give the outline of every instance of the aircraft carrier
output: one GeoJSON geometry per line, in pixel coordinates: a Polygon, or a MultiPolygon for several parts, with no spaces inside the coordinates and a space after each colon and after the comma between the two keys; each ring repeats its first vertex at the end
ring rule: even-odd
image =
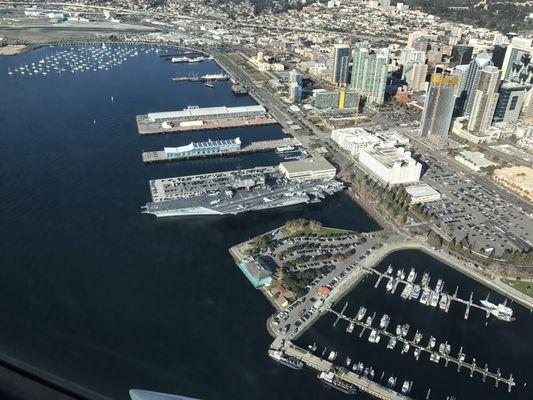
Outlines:
{"type": "Polygon", "coordinates": [[[257,167],[249,169],[154,180],[150,180],[150,186],[152,201],[143,207],[143,212],[156,215],[158,217],[203,215],[218,215],[237,214],[250,211],[269,209],[304,203],[318,202],[327,196],[343,189],[343,184],[331,178],[300,180],[290,180],[285,177],[279,167],[257,167]]]}

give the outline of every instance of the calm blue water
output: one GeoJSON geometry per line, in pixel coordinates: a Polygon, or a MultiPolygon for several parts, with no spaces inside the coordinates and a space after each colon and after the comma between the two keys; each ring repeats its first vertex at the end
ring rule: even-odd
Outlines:
{"type": "MultiPolygon", "coordinates": [[[[229,246],[295,218],[315,218],[327,225],[363,230],[376,229],[367,216],[340,193],[321,204],[225,217],[203,217],[160,220],[140,213],[140,207],[149,200],[148,179],[278,163],[277,155],[268,154],[144,166],[139,153],[203,139],[240,136],[244,141],[284,137],[279,126],[274,126],[148,137],[138,137],[134,115],[153,111],[176,110],[190,105],[209,106],[254,104],[250,97],[234,97],[227,83],[217,83],[213,89],[194,83],[174,83],[171,76],[220,71],[214,63],[172,65],[153,54],[142,53],[110,71],[40,76],[9,76],[6,70],[27,62],[35,62],[54,50],[43,48],[27,54],[0,60],[0,179],[2,183],[0,224],[0,352],[79,385],[117,399],[128,399],[127,390],[133,387],[170,392],[206,399],[253,398],[307,399],[320,386],[310,371],[296,372],[275,364],[265,353],[271,341],[264,323],[273,310],[269,304],[248,282],[226,251],[229,246]]],[[[319,392],[326,399],[330,392],[319,392]]]]}

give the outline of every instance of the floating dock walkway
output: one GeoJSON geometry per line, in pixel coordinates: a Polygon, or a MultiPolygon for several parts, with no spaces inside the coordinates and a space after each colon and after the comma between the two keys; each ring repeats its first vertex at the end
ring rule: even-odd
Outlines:
{"type": "Polygon", "coordinates": [[[253,142],[237,150],[225,151],[216,153],[194,154],[188,154],[181,156],[169,156],[163,151],[158,151],[142,152],[142,159],[144,163],[150,163],[170,161],[186,160],[202,158],[207,158],[229,156],[236,156],[244,154],[273,151],[278,148],[290,146],[292,147],[301,146],[301,144],[298,139],[292,138],[284,138],[286,139],[253,142]]]}
{"type": "MultiPolygon", "coordinates": [[[[458,292],[458,287],[456,287],[454,294],[448,294],[448,301],[446,305],[445,312],[448,312],[452,302],[463,303],[466,307],[464,317],[464,319],[468,319],[470,312],[472,307],[480,310],[485,313],[487,320],[491,314],[489,310],[481,305],[477,304],[473,301],[473,293],[471,293],[468,300],[463,299],[457,296],[458,292]]],[[[390,293],[393,294],[395,293],[399,285],[415,285],[415,282],[410,282],[405,279],[400,279],[402,278],[392,276],[386,272],[381,272],[376,270],[372,268],[366,267],[365,270],[369,273],[379,276],[373,288],[378,288],[382,280],[393,280],[393,287],[390,293]]],[[[429,287],[429,281],[426,286],[419,285],[423,288],[429,287]]]]}
{"type": "MultiPolygon", "coordinates": [[[[285,341],[282,350],[289,356],[295,357],[300,360],[309,367],[319,372],[325,372],[334,371],[336,378],[352,385],[356,386],[359,391],[366,393],[378,399],[385,400],[410,400],[410,397],[401,394],[391,389],[385,387],[365,377],[356,374],[344,368],[336,367],[330,362],[314,355],[298,347],[289,341],[285,341]]],[[[276,342],[273,343],[274,347],[276,342]]]]}
{"type": "MultiPolygon", "coordinates": [[[[444,352],[440,352],[427,346],[423,346],[413,340],[407,339],[400,335],[396,335],[378,327],[372,327],[371,324],[367,325],[363,321],[359,321],[355,318],[351,318],[342,313],[330,308],[327,310],[337,317],[334,323],[334,326],[342,319],[350,323],[360,326],[363,331],[367,329],[372,329],[376,330],[378,334],[386,336],[389,338],[395,337],[397,341],[403,345],[408,344],[413,347],[419,349],[420,352],[426,352],[431,356],[436,356],[445,360],[445,367],[451,362],[457,365],[458,373],[462,367],[466,368],[470,373],[471,378],[475,373],[479,373],[482,377],[483,383],[488,378],[494,379],[496,388],[501,383],[508,385],[508,391],[510,392],[515,383],[512,373],[508,378],[503,378],[499,368],[494,372],[490,371],[486,363],[483,368],[477,365],[474,358],[471,364],[464,361],[464,354],[462,349],[459,351],[458,358],[449,355],[444,352]]],[[[345,304],[343,310],[347,309],[345,304]]]]}

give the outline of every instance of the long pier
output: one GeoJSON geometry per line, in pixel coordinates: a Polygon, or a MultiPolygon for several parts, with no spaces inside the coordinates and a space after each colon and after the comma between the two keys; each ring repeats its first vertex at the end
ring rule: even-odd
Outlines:
{"type": "Polygon", "coordinates": [[[365,377],[356,374],[344,368],[335,367],[332,363],[298,347],[291,342],[286,341],[283,347],[283,351],[288,355],[296,358],[300,360],[309,367],[319,372],[325,372],[334,371],[336,378],[352,385],[356,386],[359,391],[366,393],[375,398],[382,400],[410,400],[410,397],[401,394],[391,389],[385,387],[365,377]]]}
{"type": "Polygon", "coordinates": [[[194,75],[178,77],[173,77],[172,80],[176,82],[200,82],[221,81],[225,81],[230,79],[229,75],[223,74],[206,74],[208,75],[198,76],[194,75]]]}
{"type": "MultiPolygon", "coordinates": [[[[458,287],[456,287],[454,294],[448,294],[448,301],[444,310],[446,312],[448,312],[452,302],[463,303],[466,307],[464,317],[464,319],[468,319],[472,307],[482,311],[488,320],[491,314],[489,310],[473,301],[473,296],[472,292],[468,300],[458,297],[458,287]]],[[[378,271],[373,268],[366,267],[365,270],[378,276],[378,278],[373,288],[378,288],[382,280],[392,280],[394,284],[390,292],[394,294],[400,284],[407,285],[415,285],[415,282],[410,282],[405,279],[401,279],[400,277],[395,277],[385,272],[378,271]]],[[[421,288],[429,287],[429,281],[428,284],[423,287],[420,283],[421,288]]]]}
{"type": "Polygon", "coordinates": [[[293,146],[291,147],[302,146],[298,139],[292,138],[283,138],[285,139],[252,142],[248,145],[241,148],[241,149],[217,153],[195,154],[183,155],[185,156],[168,157],[164,151],[158,151],[142,152],[142,159],[144,163],[150,163],[170,161],[188,160],[192,159],[231,156],[236,156],[244,154],[273,151],[280,147],[293,146]]]}
{"type": "Polygon", "coordinates": [[[487,377],[495,380],[495,387],[498,387],[500,383],[507,384],[509,393],[512,388],[516,384],[512,374],[507,378],[503,378],[499,368],[495,372],[491,372],[486,364],[482,367],[476,365],[475,357],[471,363],[464,361],[465,353],[464,355],[462,347],[458,354],[458,358],[451,356],[447,353],[434,350],[428,346],[423,346],[418,342],[404,338],[400,335],[396,335],[387,331],[386,329],[374,328],[355,318],[351,318],[342,313],[330,308],[327,310],[336,316],[335,325],[341,319],[359,326],[364,330],[367,329],[375,329],[378,334],[388,337],[389,339],[394,337],[399,343],[406,344],[415,348],[419,349],[420,353],[426,352],[432,357],[436,357],[437,363],[440,361],[440,358],[444,359],[446,367],[450,363],[456,364],[458,373],[463,367],[470,371],[470,378],[476,373],[479,373],[482,377],[484,383],[487,377]]]}

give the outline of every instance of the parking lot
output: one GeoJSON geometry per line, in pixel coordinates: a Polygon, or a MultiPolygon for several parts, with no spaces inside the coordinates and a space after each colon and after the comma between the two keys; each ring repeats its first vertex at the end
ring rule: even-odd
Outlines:
{"type": "MultiPolygon", "coordinates": [[[[327,298],[330,292],[349,279],[350,275],[358,271],[357,265],[366,259],[378,245],[379,239],[375,238],[374,233],[357,235],[347,235],[331,238],[305,236],[300,238],[284,239],[270,254],[283,269],[286,260],[290,260],[303,254],[312,254],[323,249],[334,249],[338,250],[348,248],[352,251],[351,255],[331,259],[326,261],[333,268],[330,272],[319,275],[308,286],[305,295],[295,301],[286,308],[276,314],[270,319],[271,327],[275,333],[287,336],[298,333],[301,326],[314,316],[327,298]],[[304,242],[307,246],[301,247],[304,242]]],[[[299,271],[322,266],[314,264],[314,260],[301,266],[299,271]]]]}
{"type": "Polygon", "coordinates": [[[507,251],[521,251],[528,250],[533,244],[533,224],[531,212],[512,202],[504,195],[485,184],[477,175],[468,173],[452,168],[446,161],[429,156],[424,156],[423,160],[429,167],[421,180],[438,190],[442,195],[442,201],[424,204],[424,208],[434,218],[437,225],[458,242],[467,237],[473,250],[489,254],[494,250],[496,256],[500,255],[507,251]]]}

